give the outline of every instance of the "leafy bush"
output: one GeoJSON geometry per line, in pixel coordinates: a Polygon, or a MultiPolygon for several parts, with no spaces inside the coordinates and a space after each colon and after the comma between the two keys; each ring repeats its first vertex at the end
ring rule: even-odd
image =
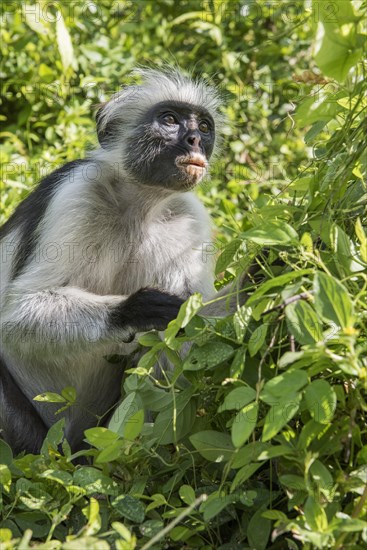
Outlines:
{"type": "MultiPolygon", "coordinates": [[[[229,94],[227,114],[232,124],[224,128],[226,149],[213,171],[213,180],[199,191],[221,229],[217,244],[203,253],[218,254],[217,271],[222,283],[239,278],[255,260],[259,272],[246,280],[247,301],[234,315],[221,319],[200,318],[201,296],[192,295],[165,333],[164,342],[154,332],[142,336],[139,343],[147,350],[136,368],[125,374],[124,399],[107,427],[87,430],[86,439],[92,448],[72,456],[62,430],[62,419],[52,427],[39,456],[27,455],[14,458],[9,447],[1,441],[2,518],[0,533],[3,549],[34,547],[71,549],[198,548],[242,549],[289,548],[363,548],[367,542],[366,395],[367,378],[366,315],[367,306],[366,165],[366,85],[363,54],[365,2],[315,0],[304,4],[263,2],[203,2],[199,11],[196,3],[171,1],[111,3],[101,2],[67,5],[42,2],[21,7],[9,2],[2,46],[5,54],[3,103],[5,116],[3,211],[6,218],[38,174],[78,155],[93,141],[89,104],[101,102],[135,64],[149,57],[150,62],[172,61],[171,50],[182,67],[201,59],[193,71],[216,74],[217,84],[229,94]],[[165,354],[174,366],[173,372],[155,376],[152,367],[165,354]],[[182,359],[179,352],[187,340],[194,344],[182,359]],[[70,460],[82,455],[90,460],[86,466],[70,460]],[[152,422],[144,424],[144,411],[151,411],[152,422]]],[[[70,407],[76,396],[67,388],[61,396],[48,396],[70,407]]]]}

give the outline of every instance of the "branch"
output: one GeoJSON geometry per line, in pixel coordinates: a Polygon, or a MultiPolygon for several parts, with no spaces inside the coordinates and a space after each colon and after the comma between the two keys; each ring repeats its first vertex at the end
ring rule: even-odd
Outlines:
{"type": "Polygon", "coordinates": [[[309,300],[314,291],[308,291],[293,296],[285,300],[280,304],[263,312],[260,317],[262,317],[270,313],[279,309],[283,309],[288,305],[299,300],[309,300]]]}

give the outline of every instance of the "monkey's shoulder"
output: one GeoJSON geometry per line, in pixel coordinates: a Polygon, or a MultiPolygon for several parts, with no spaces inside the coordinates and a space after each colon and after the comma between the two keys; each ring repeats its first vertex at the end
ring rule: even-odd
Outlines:
{"type": "Polygon", "coordinates": [[[75,170],[88,164],[88,159],[79,159],[67,163],[52,172],[40,180],[38,184],[18,206],[10,217],[0,229],[0,239],[9,233],[16,227],[22,226],[24,233],[32,233],[35,227],[43,216],[48,205],[53,196],[64,181],[75,172],[75,170]]]}
{"type": "Polygon", "coordinates": [[[39,183],[17,207],[14,212],[8,220],[0,229],[0,240],[13,242],[16,243],[16,249],[12,264],[12,276],[15,277],[23,268],[34,250],[38,237],[38,228],[45,215],[50,204],[53,198],[58,192],[65,181],[72,181],[76,172],[83,169],[88,163],[88,159],[79,159],[67,163],[58,168],[42,179],[39,183]]]}

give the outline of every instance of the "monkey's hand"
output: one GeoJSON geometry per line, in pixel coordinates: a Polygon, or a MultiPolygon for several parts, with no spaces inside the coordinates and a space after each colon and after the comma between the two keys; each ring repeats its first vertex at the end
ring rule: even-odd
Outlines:
{"type": "Polygon", "coordinates": [[[164,330],[167,326],[169,322],[177,317],[180,307],[185,300],[173,294],[155,289],[149,288],[142,288],[114,308],[110,314],[110,323],[115,329],[119,329],[126,332],[126,337],[121,338],[125,342],[131,342],[134,338],[136,333],[148,331],[153,329],[160,330],[164,330]]]}

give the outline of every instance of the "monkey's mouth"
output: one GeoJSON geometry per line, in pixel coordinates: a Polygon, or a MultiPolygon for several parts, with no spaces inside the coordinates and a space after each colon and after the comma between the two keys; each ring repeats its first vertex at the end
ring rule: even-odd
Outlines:
{"type": "Polygon", "coordinates": [[[196,183],[205,175],[208,163],[202,155],[191,155],[189,156],[179,157],[176,161],[176,165],[182,170],[184,171],[186,175],[196,183]]]}

